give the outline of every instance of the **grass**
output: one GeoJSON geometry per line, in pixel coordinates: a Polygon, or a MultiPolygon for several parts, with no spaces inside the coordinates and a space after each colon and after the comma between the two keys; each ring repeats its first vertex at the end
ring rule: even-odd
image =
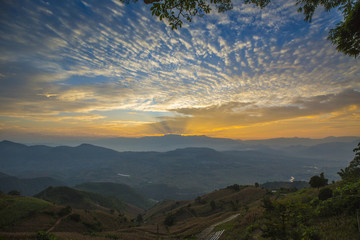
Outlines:
{"type": "MultiPolygon", "coordinates": [[[[293,231],[292,226],[299,229],[298,233],[310,235],[313,230],[322,239],[329,240],[342,239],[353,240],[360,239],[360,235],[357,231],[356,216],[354,212],[327,216],[319,214],[319,209],[327,201],[319,201],[318,197],[319,189],[306,189],[296,192],[282,192],[272,193],[261,188],[249,187],[243,187],[237,190],[233,189],[222,189],[206,195],[191,201],[167,201],[158,204],[144,215],[144,223],[139,224],[130,220],[123,222],[123,217],[109,211],[98,210],[74,209],[72,213],[79,215],[79,220],[75,221],[69,217],[65,218],[54,230],[56,236],[61,240],[70,240],[94,239],[98,240],[121,239],[194,239],[197,234],[210,226],[221,222],[231,216],[240,213],[238,217],[215,227],[214,231],[226,230],[220,238],[226,240],[265,239],[262,235],[265,231],[269,220],[276,224],[281,214],[287,214],[286,227],[288,232],[293,231]],[[271,212],[263,208],[264,202],[262,201],[264,196],[268,196],[276,208],[271,212]],[[169,215],[175,216],[175,224],[170,226],[164,226],[164,219],[169,215]],[[280,204],[285,205],[286,212],[281,212],[280,204]],[[210,205],[214,200],[216,207],[210,205]],[[101,231],[97,227],[101,227],[101,231]]],[[[2,211],[8,210],[7,214],[13,211],[24,211],[23,216],[14,216],[14,219],[23,219],[36,208],[38,213],[27,220],[22,220],[21,223],[28,221],[36,222],[35,220],[45,215],[54,219],[58,217],[45,213],[51,210],[53,211],[56,206],[40,200],[31,198],[10,196],[0,198],[0,217],[6,214],[2,211]],[[15,210],[16,206],[21,206],[19,210],[15,210]]],[[[0,240],[2,235],[6,239],[35,239],[30,235],[15,233],[6,236],[0,232],[0,240]]],[[[358,194],[357,185],[343,185],[344,190],[331,200],[343,196],[345,190],[350,188],[358,194]]],[[[334,190],[342,186],[335,184],[328,187],[334,190]]],[[[345,196],[344,201],[349,202],[345,196]]],[[[61,209],[58,205],[57,210],[61,209]]]]}
{"type": "Polygon", "coordinates": [[[20,196],[16,196],[2,195],[0,198],[0,227],[7,226],[27,217],[30,217],[36,214],[36,213],[50,205],[49,202],[31,197],[20,196]]]}

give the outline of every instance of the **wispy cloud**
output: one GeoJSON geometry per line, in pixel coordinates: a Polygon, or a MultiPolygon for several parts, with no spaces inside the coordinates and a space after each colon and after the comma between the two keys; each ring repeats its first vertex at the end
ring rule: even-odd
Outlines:
{"type": "MultiPolygon", "coordinates": [[[[329,28],[339,16],[335,13],[317,12],[312,24],[304,23],[301,15],[297,13],[293,1],[282,1],[270,4],[268,8],[261,10],[251,5],[235,4],[234,9],[225,14],[214,13],[203,18],[198,18],[178,31],[171,31],[168,26],[152,17],[147,5],[142,4],[124,5],[118,1],[96,2],[83,0],[54,2],[12,1],[4,2],[0,20],[0,49],[2,53],[0,57],[0,116],[32,121],[66,122],[72,118],[80,122],[84,115],[84,121],[101,121],[102,126],[108,126],[105,112],[118,109],[142,111],[152,117],[152,121],[138,121],[138,132],[134,127],[130,132],[134,134],[154,134],[158,132],[185,132],[190,134],[199,130],[191,125],[204,120],[203,128],[214,129],[307,116],[316,113],[310,113],[311,106],[306,103],[300,108],[299,98],[318,101],[317,96],[337,96],[360,88],[358,61],[342,55],[325,39],[329,28]],[[167,120],[156,118],[151,112],[168,112],[167,120]],[[75,114],[79,117],[64,117],[63,114],[75,114]],[[234,108],[243,110],[235,113],[234,108]],[[202,112],[211,117],[202,116],[202,112]]],[[[330,113],[341,109],[325,110],[330,113]]],[[[11,122],[7,121],[6,126],[10,127],[11,122]]]]}

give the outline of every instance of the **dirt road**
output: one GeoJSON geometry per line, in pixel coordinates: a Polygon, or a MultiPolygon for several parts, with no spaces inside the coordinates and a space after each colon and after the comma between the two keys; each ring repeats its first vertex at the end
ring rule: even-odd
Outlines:
{"type": "Polygon", "coordinates": [[[234,219],[240,215],[240,213],[236,214],[235,214],[225,219],[210,226],[202,231],[197,237],[202,240],[218,240],[221,236],[223,234],[224,230],[213,232],[215,227],[222,224],[230,221],[234,219]]]}

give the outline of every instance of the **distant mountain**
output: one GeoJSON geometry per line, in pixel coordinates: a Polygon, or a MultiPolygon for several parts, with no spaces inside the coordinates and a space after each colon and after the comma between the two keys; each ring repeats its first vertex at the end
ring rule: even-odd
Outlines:
{"type": "Polygon", "coordinates": [[[84,191],[92,192],[108,196],[112,196],[117,198],[124,202],[129,203],[138,207],[142,209],[146,209],[150,208],[153,204],[150,200],[146,199],[143,195],[131,187],[127,185],[123,184],[107,182],[88,182],[75,186],[75,188],[84,191]]]}
{"type": "Polygon", "coordinates": [[[296,145],[298,146],[292,146],[282,149],[289,155],[296,155],[306,157],[310,157],[321,158],[325,159],[338,160],[342,159],[346,161],[349,161],[353,159],[354,155],[353,151],[352,151],[360,140],[349,142],[333,142],[323,143],[312,146],[307,147],[296,145]]]}
{"type": "Polygon", "coordinates": [[[203,135],[197,136],[167,135],[162,136],[147,137],[135,138],[113,138],[90,140],[89,143],[119,151],[155,151],[162,152],[169,151],[181,148],[186,148],[193,147],[200,148],[205,147],[214,149],[218,151],[260,149],[268,148],[277,150],[283,148],[291,146],[302,146],[307,147],[325,143],[337,142],[346,143],[352,142],[360,140],[360,137],[351,136],[341,137],[329,137],[320,139],[300,138],[295,137],[293,138],[276,138],[260,140],[237,140],[225,138],[216,138],[208,137],[203,135]]]}
{"type": "Polygon", "coordinates": [[[347,143],[358,142],[360,141],[360,137],[354,136],[347,136],[343,137],[328,137],[320,139],[300,138],[296,137],[292,138],[276,138],[260,140],[250,140],[244,141],[244,144],[251,146],[264,146],[269,147],[275,149],[281,149],[285,147],[296,146],[301,146],[308,147],[326,143],[347,143]]]}
{"type": "Polygon", "coordinates": [[[34,178],[22,179],[2,173],[0,171],[0,191],[6,193],[12,190],[16,190],[20,192],[22,196],[23,195],[31,196],[41,191],[50,186],[62,186],[67,185],[63,182],[49,177],[40,177],[34,178]]]}
{"type": "Polygon", "coordinates": [[[224,138],[213,138],[201,135],[202,136],[193,136],[171,135],[166,135],[162,136],[147,137],[135,138],[114,138],[102,139],[90,141],[90,143],[101,146],[113,149],[119,151],[155,151],[162,152],[174,150],[179,148],[183,148],[194,147],[199,148],[203,147],[212,148],[220,151],[227,150],[238,150],[244,148],[243,144],[241,140],[236,140],[224,138]]]}
{"type": "Polygon", "coordinates": [[[65,146],[51,147],[39,145],[29,146],[8,141],[2,141],[0,144],[0,170],[11,169],[11,173],[16,173],[28,170],[45,170],[49,172],[58,169],[66,169],[69,171],[73,171],[79,169],[99,167],[108,161],[116,159],[118,152],[108,149],[87,144],[82,144],[76,147],[69,147],[65,146]]]}
{"type": "MultiPolygon", "coordinates": [[[[82,144],[76,147],[65,147],[30,146],[4,141],[0,143],[0,171],[17,176],[53,176],[65,182],[69,185],[74,185],[86,182],[112,182],[121,183],[143,190],[146,196],[159,200],[174,196],[178,199],[187,199],[192,196],[233,184],[251,184],[255,182],[278,181],[285,181],[293,177],[298,181],[302,180],[308,181],[310,177],[324,171],[326,176],[329,180],[338,179],[337,172],[348,165],[353,155],[352,148],[356,146],[355,142],[324,143],[312,146],[290,146],[275,150],[264,146],[250,150],[219,151],[205,147],[195,147],[172,150],[167,152],[119,152],[109,149],[88,144],[82,144]],[[167,195],[162,193],[160,189],[167,189],[167,195]],[[148,189],[154,190],[150,193],[148,189]]],[[[167,136],[176,139],[182,138],[182,136],[167,136]]]]}

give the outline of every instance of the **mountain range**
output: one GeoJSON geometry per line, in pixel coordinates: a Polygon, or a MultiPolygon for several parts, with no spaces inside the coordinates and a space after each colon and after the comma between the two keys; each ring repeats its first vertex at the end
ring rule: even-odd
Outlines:
{"type": "MultiPolygon", "coordinates": [[[[330,138],[314,141],[318,144],[293,145],[289,143],[304,142],[304,139],[289,139],[287,144],[282,140],[277,140],[272,144],[278,146],[271,148],[271,140],[252,142],[252,147],[247,146],[246,149],[221,151],[203,147],[191,147],[163,152],[120,152],[110,149],[89,144],[84,144],[74,147],[64,146],[52,147],[41,145],[29,146],[8,141],[0,141],[0,171],[22,178],[47,177],[58,179],[70,186],[87,182],[111,182],[127,184],[140,190],[148,197],[156,200],[169,199],[189,199],[197,195],[235,183],[244,184],[262,183],[269,181],[285,181],[291,179],[308,181],[311,176],[324,172],[327,178],[334,180],[339,179],[336,172],[348,165],[353,156],[352,149],[356,146],[357,140],[351,136],[346,138],[330,138]]],[[[223,140],[205,137],[185,137],[176,135],[157,138],[158,142],[161,140],[169,143],[171,139],[178,141],[186,141],[197,146],[195,142],[201,139],[219,143],[223,140]]],[[[224,140],[223,145],[234,144],[235,140],[224,140]]]]}

